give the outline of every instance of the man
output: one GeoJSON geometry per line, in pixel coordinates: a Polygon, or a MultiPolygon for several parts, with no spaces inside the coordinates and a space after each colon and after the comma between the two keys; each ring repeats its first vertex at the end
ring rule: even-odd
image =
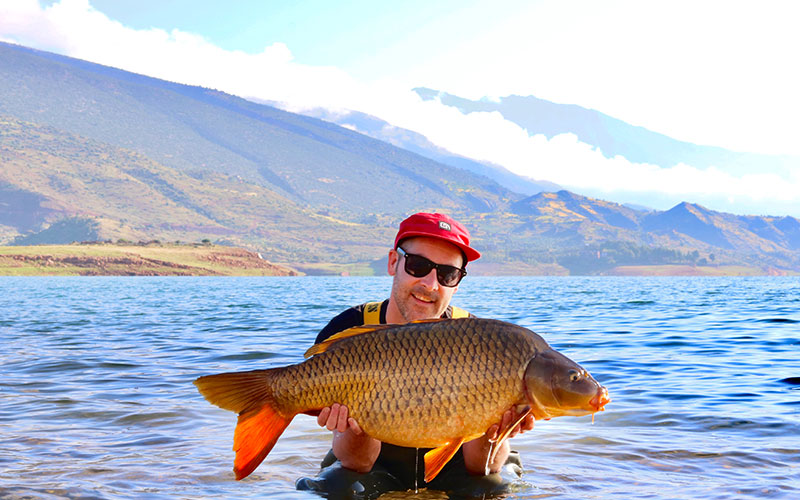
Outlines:
{"type": "MultiPolygon", "coordinates": [[[[383,443],[363,433],[358,424],[349,414],[346,406],[335,404],[322,410],[318,418],[318,424],[334,432],[332,450],[323,462],[323,470],[318,480],[300,479],[297,485],[299,489],[335,490],[336,495],[370,497],[372,492],[413,489],[419,487],[448,490],[466,486],[494,490],[505,483],[498,473],[509,458],[510,450],[507,440],[502,442],[493,463],[487,461],[500,428],[509,426],[514,416],[510,408],[501,421],[489,428],[484,436],[465,443],[459,452],[432,483],[427,485],[421,481],[421,456],[426,450],[414,450],[383,443]],[[469,481],[468,476],[477,477],[477,481],[469,481]]],[[[424,319],[464,317],[470,314],[449,304],[466,272],[466,263],[480,258],[480,253],[469,246],[469,233],[461,224],[446,215],[435,213],[417,213],[404,220],[400,225],[393,247],[389,252],[387,270],[393,279],[390,297],[381,303],[368,303],[348,309],[333,319],[318,335],[316,343],[350,327],[378,323],[404,323],[424,319]]],[[[531,414],[510,433],[511,437],[534,427],[531,414]]]]}

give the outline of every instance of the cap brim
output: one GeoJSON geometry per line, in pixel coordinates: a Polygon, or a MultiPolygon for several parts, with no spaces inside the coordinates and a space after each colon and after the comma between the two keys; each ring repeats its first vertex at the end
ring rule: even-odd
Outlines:
{"type": "Polygon", "coordinates": [[[399,242],[408,238],[418,236],[422,236],[437,239],[453,245],[460,249],[466,256],[468,263],[481,258],[481,253],[469,246],[457,241],[426,232],[409,231],[403,234],[402,237],[397,241],[399,242]]]}

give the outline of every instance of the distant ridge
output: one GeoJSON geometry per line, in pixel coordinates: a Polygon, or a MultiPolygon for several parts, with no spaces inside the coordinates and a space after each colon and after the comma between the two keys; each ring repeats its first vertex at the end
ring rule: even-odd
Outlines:
{"type": "MultiPolygon", "coordinates": [[[[752,274],[800,273],[800,221],[791,217],[735,216],[685,202],[663,212],[640,210],[566,191],[527,193],[498,183],[498,170],[476,164],[461,169],[325,121],[280,110],[209,89],[177,84],[0,42],[0,243],[100,240],[211,242],[255,250],[271,261],[318,274],[370,274],[379,271],[400,220],[414,211],[446,211],[468,225],[484,257],[471,266],[471,274],[615,274],[620,266],[663,266],[681,267],[699,273],[724,273],[735,265],[752,274]]],[[[410,135],[407,143],[421,140],[410,135]]]]}
{"type": "Polygon", "coordinates": [[[770,217],[740,216],[713,211],[699,205],[683,202],[666,211],[638,211],[618,204],[589,198],[565,191],[554,193],[540,193],[512,204],[511,209],[515,214],[533,217],[528,229],[542,235],[555,235],[569,230],[576,242],[585,245],[605,240],[634,242],[642,246],[700,250],[708,254],[717,253],[717,257],[729,253],[756,257],[748,264],[757,265],[758,255],[770,254],[773,262],[792,269],[800,263],[800,220],[792,217],[770,217]]]}
{"type": "MultiPolygon", "coordinates": [[[[545,191],[557,191],[562,188],[551,182],[531,179],[515,174],[501,166],[478,162],[447,151],[430,142],[426,137],[413,131],[394,126],[376,117],[355,111],[341,112],[331,112],[323,108],[316,108],[309,110],[303,110],[302,114],[322,119],[347,128],[353,128],[357,131],[371,137],[394,145],[446,165],[464,169],[491,179],[507,189],[526,195],[531,195],[545,191]]],[[[279,103],[265,103],[279,107],[279,103]]]]}
{"type": "Polygon", "coordinates": [[[425,100],[438,99],[445,105],[455,107],[464,113],[479,112],[498,112],[505,118],[526,129],[529,135],[541,134],[549,139],[559,134],[570,133],[576,135],[581,142],[597,148],[608,158],[622,156],[634,163],[646,163],[669,167],[682,163],[704,168],[714,166],[733,174],[740,175],[752,172],[753,165],[760,165],[762,170],[773,169],[785,173],[789,167],[799,164],[800,157],[785,155],[768,155],[733,151],[719,147],[698,145],[678,140],[639,126],[632,125],[598,111],[571,104],[559,104],[532,96],[511,95],[495,100],[471,100],[428,88],[421,87],[414,90],[425,100]]]}

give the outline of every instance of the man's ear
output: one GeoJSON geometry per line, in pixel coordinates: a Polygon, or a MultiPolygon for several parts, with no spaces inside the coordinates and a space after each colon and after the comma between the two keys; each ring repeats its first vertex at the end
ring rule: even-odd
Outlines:
{"type": "Polygon", "coordinates": [[[398,260],[399,260],[399,255],[396,250],[390,250],[389,252],[387,266],[387,271],[390,276],[394,276],[396,272],[398,260]]]}

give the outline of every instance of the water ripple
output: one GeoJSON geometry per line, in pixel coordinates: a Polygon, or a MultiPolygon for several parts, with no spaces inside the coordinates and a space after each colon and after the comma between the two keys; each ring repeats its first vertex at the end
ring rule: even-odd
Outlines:
{"type": "MultiPolygon", "coordinates": [[[[330,433],[317,427],[313,417],[298,416],[262,466],[247,481],[233,481],[231,444],[236,415],[207,405],[191,383],[199,374],[261,368],[298,362],[320,328],[347,306],[384,297],[391,286],[387,278],[63,278],[41,279],[0,278],[0,402],[0,498],[118,498],[191,499],[268,497],[309,500],[317,497],[293,489],[299,476],[313,476],[330,443],[330,433]]],[[[471,278],[462,284],[454,302],[480,316],[509,320],[542,333],[552,345],[578,361],[609,388],[613,400],[606,411],[591,417],[544,420],[512,443],[521,453],[526,472],[508,498],[682,498],[687,499],[800,498],[800,364],[797,310],[800,287],[794,278],[471,278]]],[[[399,493],[389,498],[445,498],[440,492],[399,493]]]]}

